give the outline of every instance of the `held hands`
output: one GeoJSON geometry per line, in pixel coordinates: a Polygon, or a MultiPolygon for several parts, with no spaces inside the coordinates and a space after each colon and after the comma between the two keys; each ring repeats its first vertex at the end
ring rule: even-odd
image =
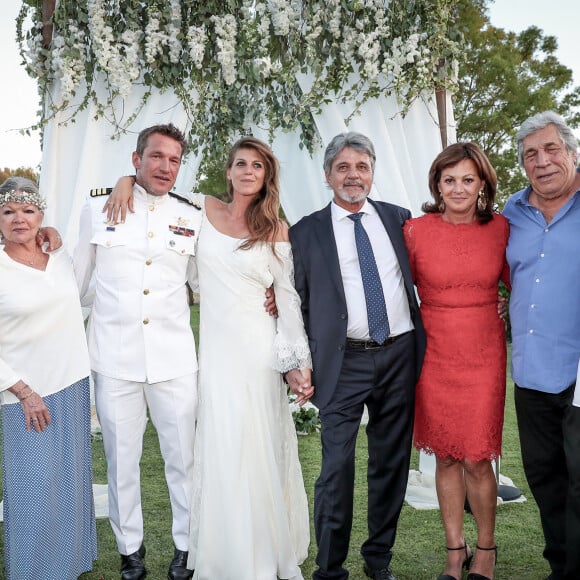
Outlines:
{"type": "Polygon", "coordinates": [[[133,187],[136,179],[132,176],[125,176],[118,179],[116,184],[106,203],[103,205],[102,213],[107,213],[107,221],[115,224],[124,223],[127,215],[127,209],[134,214],[134,208],[133,187]]]}
{"type": "Polygon", "coordinates": [[[314,394],[314,387],[311,383],[311,369],[292,369],[285,374],[285,378],[291,390],[297,397],[295,402],[302,407],[314,394]]]}

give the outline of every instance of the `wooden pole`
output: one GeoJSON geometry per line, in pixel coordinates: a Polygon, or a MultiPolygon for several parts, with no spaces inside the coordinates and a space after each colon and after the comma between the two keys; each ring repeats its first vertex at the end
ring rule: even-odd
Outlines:
{"type": "Polygon", "coordinates": [[[441,89],[437,89],[435,94],[436,98],[436,103],[438,114],[438,120],[439,124],[442,147],[443,148],[447,147],[448,143],[447,128],[447,94],[446,89],[442,88],[441,89]]]}
{"type": "Polygon", "coordinates": [[[52,38],[53,28],[52,17],[55,10],[56,0],[43,0],[42,9],[42,33],[43,45],[47,50],[50,46],[52,38]]]}
{"type": "MultiPolygon", "coordinates": [[[[435,92],[438,115],[438,119],[440,131],[442,147],[443,148],[447,147],[448,143],[447,124],[447,92],[445,88],[438,88],[435,92]]],[[[445,67],[445,58],[440,58],[438,69],[445,67]]]]}

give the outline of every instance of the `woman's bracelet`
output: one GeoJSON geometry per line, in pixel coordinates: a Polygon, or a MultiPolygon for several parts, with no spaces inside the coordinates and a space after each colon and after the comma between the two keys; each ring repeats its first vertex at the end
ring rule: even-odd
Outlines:
{"type": "Polygon", "coordinates": [[[29,386],[29,392],[27,393],[23,396],[19,396],[17,395],[20,401],[22,401],[28,398],[35,393],[34,392],[29,386]]]}

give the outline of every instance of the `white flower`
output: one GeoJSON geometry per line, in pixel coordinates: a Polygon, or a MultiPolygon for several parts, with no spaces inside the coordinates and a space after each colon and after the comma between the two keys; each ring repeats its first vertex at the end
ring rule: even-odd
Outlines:
{"type": "Polygon", "coordinates": [[[272,23],[275,35],[282,36],[287,36],[298,17],[300,4],[294,5],[286,0],[269,0],[269,6],[271,14],[272,23]]]}
{"type": "Polygon", "coordinates": [[[88,92],[81,106],[96,105],[97,115],[105,115],[116,123],[114,99],[130,95],[135,82],[146,81],[160,88],[179,87],[178,95],[189,116],[191,142],[216,149],[229,140],[237,127],[230,126],[230,119],[267,126],[272,130],[302,128],[302,143],[310,148],[317,138],[312,113],[330,97],[359,106],[379,89],[395,91],[403,110],[422,92],[443,84],[452,89],[456,80],[459,46],[446,31],[453,7],[449,0],[433,0],[429,11],[418,10],[419,3],[405,3],[405,7],[383,0],[250,0],[223,3],[209,15],[203,4],[192,0],[122,0],[89,0],[79,2],[57,2],[53,18],[54,28],[50,51],[42,46],[42,13],[37,3],[22,3],[18,43],[29,74],[37,79],[45,116],[42,123],[68,105],[67,116],[74,119],[76,109],[67,102],[85,79],[90,87],[96,75],[105,79],[105,91],[88,92]],[[51,84],[57,78],[62,88],[62,102],[54,102],[51,84]],[[307,72],[310,77],[307,90],[297,82],[296,72],[307,72]],[[353,72],[358,73],[366,83],[352,84],[353,72]],[[447,59],[444,69],[437,68],[441,57],[447,59]]]}
{"type": "Polygon", "coordinates": [[[206,30],[204,26],[189,26],[187,37],[189,52],[189,54],[195,68],[200,69],[202,68],[205,51],[205,46],[207,39],[206,34],[206,30]]]}
{"type": "Polygon", "coordinates": [[[162,44],[164,36],[160,31],[160,22],[158,18],[151,17],[148,22],[145,29],[145,62],[151,65],[155,63],[158,55],[162,54],[162,44]]]}
{"type": "Polygon", "coordinates": [[[214,25],[217,38],[216,41],[218,49],[217,55],[217,59],[221,66],[222,73],[225,84],[229,85],[233,84],[236,78],[236,44],[237,24],[234,16],[230,14],[226,14],[223,18],[214,15],[210,18],[214,25]]]}
{"type": "Polygon", "coordinates": [[[60,31],[53,35],[52,45],[51,43],[52,52],[51,69],[54,77],[60,79],[61,85],[61,93],[60,98],[63,103],[68,102],[75,93],[75,89],[79,86],[85,75],[85,35],[84,31],[79,29],[75,21],[69,20],[67,29],[60,31]],[[62,35],[66,33],[66,37],[62,35]]]}
{"type": "Polygon", "coordinates": [[[181,58],[182,48],[181,42],[180,42],[178,37],[181,27],[181,4],[180,0],[171,0],[171,18],[167,34],[167,39],[169,47],[169,57],[171,63],[179,63],[181,58]]]}
{"type": "Polygon", "coordinates": [[[254,59],[254,63],[258,70],[260,75],[265,78],[270,76],[270,75],[273,70],[272,61],[271,63],[270,57],[262,57],[254,59]]]}

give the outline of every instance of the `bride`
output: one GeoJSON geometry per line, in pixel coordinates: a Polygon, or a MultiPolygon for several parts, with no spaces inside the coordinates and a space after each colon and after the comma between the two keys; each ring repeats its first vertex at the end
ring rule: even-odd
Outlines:
{"type": "Polygon", "coordinates": [[[235,144],[229,155],[226,172],[231,202],[224,203],[213,197],[198,196],[204,212],[197,250],[201,302],[200,325],[200,404],[196,442],[194,491],[188,568],[195,568],[194,578],[213,580],[251,580],[302,579],[299,564],[306,559],[309,541],[308,507],[297,450],[297,440],[281,373],[301,374],[298,399],[303,402],[313,394],[310,379],[311,359],[301,317],[299,298],[293,286],[291,253],[286,224],[279,219],[278,164],[269,146],[252,137],[244,137],[235,144]],[[264,290],[274,285],[279,318],[272,318],[263,309],[264,290]]]}

